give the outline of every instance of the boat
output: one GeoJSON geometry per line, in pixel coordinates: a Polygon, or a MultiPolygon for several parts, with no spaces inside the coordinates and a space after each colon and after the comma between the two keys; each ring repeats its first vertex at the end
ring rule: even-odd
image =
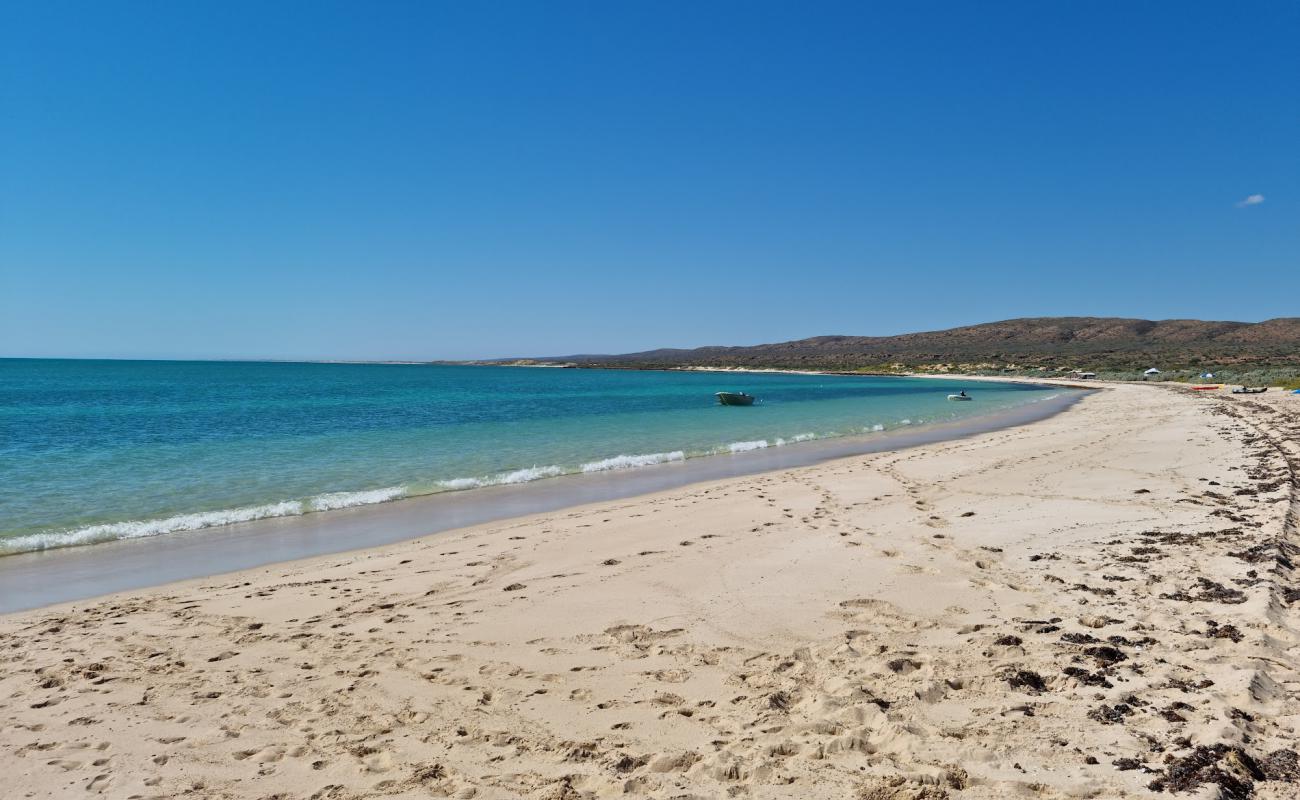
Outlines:
{"type": "Polygon", "coordinates": [[[1200,391],[1217,390],[1221,388],[1221,385],[1199,385],[1190,387],[1193,390],[1200,391]]]}
{"type": "Polygon", "coordinates": [[[964,390],[957,394],[949,394],[947,397],[949,401],[969,401],[973,399],[970,395],[966,394],[964,390]]]}
{"type": "Polygon", "coordinates": [[[1243,386],[1232,390],[1232,393],[1237,394],[1259,394],[1267,391],[1267,387],[1249,387],[1243,386]]]}
{"type": "Polygon", "coordinates": [[[749,406],[753,405],[755,401],[754,397],[743,392],[717,392],[716,395],[720,404],[730,406],[749,406]]]}

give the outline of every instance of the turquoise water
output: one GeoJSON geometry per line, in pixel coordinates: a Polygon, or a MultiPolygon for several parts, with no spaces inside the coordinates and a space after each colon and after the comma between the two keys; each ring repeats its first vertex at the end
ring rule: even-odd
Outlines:
{"type": "Polygon", "coordinates": [[[412,365],[26,360],[0,360],[0,554],[191,530],[267,517],[296,515],[425,494],[536,480],[571,473],[628,469],[653,464],[961,419],[1041,400],[1062,390],[1016,385],[897,378],[412,365]],[[762,401],[749,409],[718,406],[714,391],[749,391],[762,401]],[[949,403],[945,395],[964,387],[976,401],[949,403]]]}

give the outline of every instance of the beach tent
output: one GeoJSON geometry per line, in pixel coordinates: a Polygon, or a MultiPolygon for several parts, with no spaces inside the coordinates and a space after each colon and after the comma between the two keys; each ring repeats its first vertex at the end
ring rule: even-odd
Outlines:
{"type": "Polygon", "coordinates": [[[1154,368],[1150,368],[1143,373],[1144,377],[1148,377],[1157,376],[1161,374],[1159,370],[1154,368]]]}
{"type": "Polygon", "coordinates": [[[1199,375],[1203,379],[1213,379],[1215,375],[1211,372],[1206,372],[1199,375]]]}

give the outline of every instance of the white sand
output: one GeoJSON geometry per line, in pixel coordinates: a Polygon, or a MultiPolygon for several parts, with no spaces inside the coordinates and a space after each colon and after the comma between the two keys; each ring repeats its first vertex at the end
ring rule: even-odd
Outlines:
{"type": "Polygon", "coordinates": [[[1300,784],[1284,782],[1288,756],[1269,754],[1295,745],[1300,718],[1297,582],[1278,557],[1295,548],[1300,397],[1203,397],[1164,388],[1127,386],[1100,392],[1050,420],[969,439],[709,484],[444,534],[395,546],[320,558],[0,618],[0,759],[8,797],[476,798],[943,798],[1141,796],[1196,745],[1237,747],[1212,758],[1221,780],[1253,784],[1255,797],[1296,797],[1300,784]]]}

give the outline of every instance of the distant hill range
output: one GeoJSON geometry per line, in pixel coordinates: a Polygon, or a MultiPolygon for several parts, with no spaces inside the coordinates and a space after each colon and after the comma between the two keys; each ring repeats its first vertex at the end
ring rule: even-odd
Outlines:
{"type": "Polygon", "coordinates": [[[1162,369],[1229,367],[1240,369],[1300,366],[1300,318],[1279,318],[1257,323],[1189,320],[1158,320],[1082,317],[1044,317],[1007,320],[945,330],[880,337],[854,336],[822,336],[780,343],[749,346],[710,346],[691,349],[663,349],[617,355],[580,355],[495,362],[638,368],[718,367],[896,371],[900,369],[1084,369],[1098,372],[1143,369],[1154,365],[1162,369]]]}

